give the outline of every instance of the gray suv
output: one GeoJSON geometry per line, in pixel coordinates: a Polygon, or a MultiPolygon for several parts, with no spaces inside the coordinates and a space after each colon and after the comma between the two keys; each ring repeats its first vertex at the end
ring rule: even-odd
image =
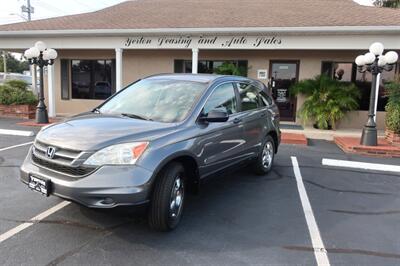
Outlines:
{"type": "Polygon", "coordinates": [[[77,115],[62,122],[45,127],[38,134],[21,168],[21,180],[31,189],[48,196],[53,195],[93,208],[111,208],[119,206],[147,206],[149,223],[152,228],[162,231],[167,231],[176,227],[181,218],[186,193],[195,191],[203,178],[217,174],[226,169],[242,163],[251,163],[254,171],[258,174],[264,175],[270,171],[280,142],[279,113],[265,85],[258,81],[246,78],[231,76],[178,74],[167,74],[153,76],[140,80],[128,86],[111,97],[93,111],[77,115]]]}

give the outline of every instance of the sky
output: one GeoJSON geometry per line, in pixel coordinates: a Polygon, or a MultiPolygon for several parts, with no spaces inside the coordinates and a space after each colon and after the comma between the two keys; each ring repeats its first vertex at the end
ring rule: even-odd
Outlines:
{"type": "MultiPolygon", "coordinates": [[[[34,8],[34,14],[32,14],[32,19],[39,19],[58,16],[89,12],[97,10],[123,2],[125,0],[31,0],[31,4],[34,8]]],[[[21,6],[26,4],[27,0],[0,0],[0,24],[5,24],[25,21],[19,16],[22,16],[21,10],[21,6]]],[[[25,18],[27,13],[24,13],[25,18]]]]}
{"type": "MultiPolygon", "coordinates": [[[[123,0],[31,0],[31,5],[35,8],[33,16],[32,14],[32,19],[39,19],[57,16],[67,15],[88,12],[98,10],[125,1],[123,0]]],[[[26,4],[26,0],[0,0],[0,24],[6,24],[24,21],[25,20],[19,16],[22,16],[21,10],[21,6],[26,4]]],[[[372,0],[353,0],[364,5],[371,5],[372,0]]]]}

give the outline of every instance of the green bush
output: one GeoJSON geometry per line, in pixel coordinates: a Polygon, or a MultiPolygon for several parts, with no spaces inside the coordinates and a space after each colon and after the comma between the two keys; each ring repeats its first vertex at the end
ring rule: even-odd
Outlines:
{"type": "Polygon", "coordinates": [[[12,88],[23,90],[27,90],[28,88],[28,83],[22,80],[9,80],[5,82],[5,86],[6,85],[12,88]]]}
{"type": "Polygon", "coordinates": [[[359,104],[360,92],[358,88],[353,84],[346,83],[333,79],[326,75],[319,75],[315,77],[316,78],[303,80],[295,84],[291,88],[291,94],[294,95],[302,94],[306,97],[305,101],[299,112],[299,117],[305,122],[314,122],[317,128],[322,129],[336,128],[336,123],[345,116],[346,112],[357,109],[359,104]]]}
{"type": "Polygon", "coordinates": [[[400,132],[400,81],[398,80],[387,85],[386,87],[388,95],[388,102],[385,108],[387,113],[386,114],[386,127],[390,130],[394,131],[394,132],[399,134],[400,132]]]}
{"type": "Polygon", "coordinates": [[[37,102],[37,98],[35,94],[31,91],[27,90],[28,86],[26,82],[17,80],[9,80],[11,81],[7,81],[4,85],[0,85],[0,104],[7,105],[18,104],[16,105],[25,104],[35,105],[37,102]]]}

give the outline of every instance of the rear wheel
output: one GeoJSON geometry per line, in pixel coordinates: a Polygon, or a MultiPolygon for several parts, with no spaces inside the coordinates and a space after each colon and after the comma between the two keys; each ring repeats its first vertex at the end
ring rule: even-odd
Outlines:
{"type": "Polygon", "coordinates": [[[175,228],[178,224],[182,215],[185,196],[185,172],[183,166],[179,163],[170,163],[164,170],[163,169],[157,178],[149,211],[149,224],[151,228],[160,231],[169,231],[175,228]]]}
{"type": "Polygon", "coordinates": [[[254,163],[254,168],[253,168],[256,174],[260,175],[264,175],[268,173],[272,168],[273,163],[276,149],[274,140],[273,139],[269,134],[265,139],[261,150],[255,162],[254,163]]]}

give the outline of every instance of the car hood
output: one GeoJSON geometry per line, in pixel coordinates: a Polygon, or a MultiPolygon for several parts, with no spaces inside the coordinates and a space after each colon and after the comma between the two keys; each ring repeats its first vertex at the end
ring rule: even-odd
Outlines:
{"type": "Polygon", "coordinates": [[[52,125],[40,131],[37,136],[37,140],[50,145],[76,150],[96,150],[114,144],[135,141],[150,141],[173,132],[177,128],[176,124],[170,123],[164,123],[142,120],[119,116],[115,116],[91,113],[79,115],[68,119],[63,122],[52,125]]]}

